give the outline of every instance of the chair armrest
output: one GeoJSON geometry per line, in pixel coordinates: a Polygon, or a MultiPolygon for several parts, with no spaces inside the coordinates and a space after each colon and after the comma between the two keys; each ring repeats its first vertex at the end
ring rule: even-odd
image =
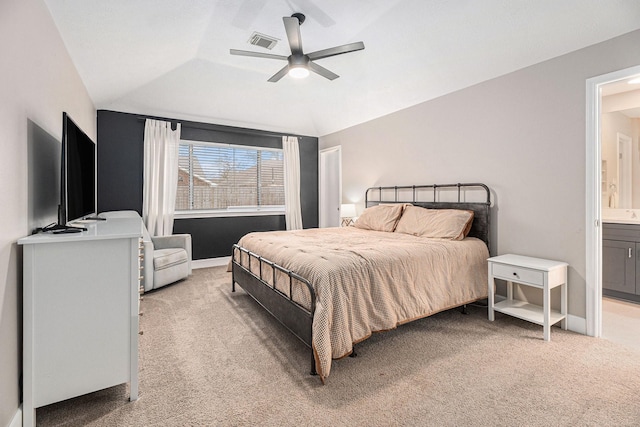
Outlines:
{"type": "Polygon", "coordinates": [[[155,249],[182,248],[186,250],[188,259],[188,269],[190,275],[192,271],[191,265],[192,255],[192,249],[191,234],[175,234],[168,236],[152,236],[151,238],[154,245],[155,249]]]}
{"type": "Polygon", "coordinates": [[[191,234],[174,234],[176,235],[164,236],[152,236],[151,239],[153,242],[155,249],[182,248],[189,251],[191,250],[191,234]]]}

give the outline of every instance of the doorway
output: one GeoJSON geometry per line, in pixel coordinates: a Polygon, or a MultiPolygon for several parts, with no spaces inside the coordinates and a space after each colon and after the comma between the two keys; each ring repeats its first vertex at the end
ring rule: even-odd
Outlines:
{"type": "Polygon", "coordinates": [[[319,228],[334,227],[340,226],[340,206],[342,198],[341,190],[342,186],[341,167],[341,146],[328,148],[320,151],[319,162],[319,193],[320,197],[319,204],[319,228]]]}
{"type": "Polygon", "coordinates": [[[640,75],[640,66],[636,66],[586,80],[586,164],[586,225],[585,229],[586,241],[586,329],[587,336],[602,337],[602,310],[603,306],[602,293],[602,212],[603,180],[601,127],[602,107],[602,90],[604,86],[625,80],[640,75]]]}

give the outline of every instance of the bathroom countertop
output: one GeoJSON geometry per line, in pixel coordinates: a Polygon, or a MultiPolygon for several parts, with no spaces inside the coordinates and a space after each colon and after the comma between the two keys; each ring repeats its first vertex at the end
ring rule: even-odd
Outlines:
{"type": "Polygon", "coordinates": [[[625,224],[640,225],[640,219],[611,219],[603,218],[602,221],[604,223],[621,224],[625,224]]]}
{"type": "Polygon", "coordinates": [[[602,223],[627,224],[640,224],[640,209],[624,209],[604,208],[602,211],[602,223]]]}

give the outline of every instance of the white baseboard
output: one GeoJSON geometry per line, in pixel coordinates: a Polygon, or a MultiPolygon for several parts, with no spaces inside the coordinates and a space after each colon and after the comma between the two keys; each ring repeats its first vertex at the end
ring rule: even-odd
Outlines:
{"type": "Polygon", "coordinates": [[[192,268],[195,269],[214,267],[223,266],[227,266],[231,258],[230,255],[226,257],[222,257],[205,259],[195,260],[192,261],[192,268]]]}
{"type": "Polygon", "coordinates": [[[20,406],[15,414],[8,427],[22,427],[23,423],[22,410],[22,405],[20,405],[20,406]]]}
{"type": "Polygon", "coordinates": [[[574,332],[586,335],[586,318],[584,318],[568,314],[567,317],[567,329],[574,332]]]}

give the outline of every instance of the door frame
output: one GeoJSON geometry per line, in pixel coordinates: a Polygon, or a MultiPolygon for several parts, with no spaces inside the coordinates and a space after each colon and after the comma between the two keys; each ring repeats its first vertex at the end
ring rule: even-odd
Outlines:
{"type": "Polygon", "coordinates": [[[602,168],[601,161],[602,157],[601,124],[601,87],[609,83],[621,80],[640,74],[640,66],[636,66],[586,79],[586,205],[585,225],[586,245],[585,249],[586,261],[586,332],[588,336],[600,337],[602,333],[602,228],[601,224],[602,202],[601,174],[602,168]]]}
{"type": "Polygon", "coordinates": [[[324,216],[323,218],[324,213],[322,197],[325,180],[326,172],[323,167],[323,155],[333,152],[337,152],[338,156],[339,165],[338,166],[339,173],[338,184],[338,204],[342,203],[342,158],[341,147],[339,144],[338,146],[330,147],[319,151],[319,189],[318,187],[319,195],[319,226],[325,222],[323,222],[324,216]]]}

